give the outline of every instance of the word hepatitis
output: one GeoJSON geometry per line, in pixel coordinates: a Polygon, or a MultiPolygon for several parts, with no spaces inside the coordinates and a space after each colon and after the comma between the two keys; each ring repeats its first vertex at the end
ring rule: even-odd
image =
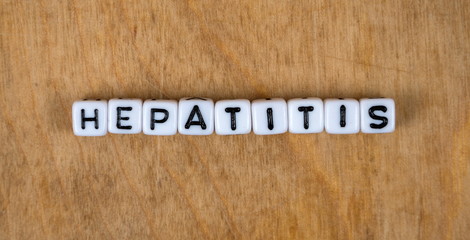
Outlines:
{"type": "Polygon", "coordinates": [[[190,97],[177,100],[159,100],[153,99],[144,101],[137,99],[83,100],[74,102],[72,109],[73,131],[76,136],[103,136],[108,132],[118,134],[136,134],[142,132],[147,135],[173,135],[178,132],[185,135],[211,135],[214,131],[220,135],[249,134],[252,130],[255,134],[262,135],[279,134],[287,132],[298,134],[317,133],[324,131],[331,134],[352,134],[360,132],[367,133],[386,133],[393,132],[395,128],[395,105],[394,100],[389,98],[363,99],[357,100],[348,98],[328,99],[322,100],[318,98],[297,98],[286,101],[281,98],[258,99],[251,102],[245,99],[221,100],[215,103],[209,98],[190,97]]]}

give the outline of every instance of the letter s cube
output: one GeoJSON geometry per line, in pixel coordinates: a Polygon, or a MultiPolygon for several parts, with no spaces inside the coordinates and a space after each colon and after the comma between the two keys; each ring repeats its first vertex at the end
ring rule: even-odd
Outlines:
{"type": "Polygon", "coordinates": [[[365,98],[360,100],[361,124],[361,131],[364,133],[389,133],[395,131],[395,103],[393,99],[388,98],[384,98],[370,99],[365,98]]]}

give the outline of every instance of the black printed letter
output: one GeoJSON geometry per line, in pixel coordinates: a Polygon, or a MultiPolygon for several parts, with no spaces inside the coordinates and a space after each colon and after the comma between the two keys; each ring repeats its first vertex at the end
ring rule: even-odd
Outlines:
{"type": "Polygon", "coordinates": [[[387,112],[387,108],[385,106],[379,105],[381,106],[374,106],[369,109],[369,115],[372,119],[376,120],[380,120],[383,122],[379,124],[377,124],[371,123],[370,126],[371,128],[378,129],[384,128],[388,123],[388,118],[387,118],[383,116],[379,116],[375,115],[374,111],[378,111],[387,112]]]}
{"type": "Polygon", "coordinates": [[[236,108],[225,108],[225,111],[228,113],[230,113],[231,121],[231,128],[232,130],[236,130],[236,112],[240,112],[242,110],[238,107],[234,107],[236,108]]]}
{"type": "Polygon", "coordinates": [[[346,125],[346,107],[343,105],[341,105],[340,110],[340,125],[341,127],[345,127],[346,125]]]}
{"type": "Polygon", "coordinates": [[[191,125],[200,125],[203,130],[206,129],[206,125],[203,118],[198,106],[199,105],[195,105],[192,110],[185,125],[185,129],[189,129],[191,125]],[[194,121],[191,119],[193,119],[195,114],[197,115],[198,119],[198,121],[194,121]]]}
{"type": "Polygon", "coordinates": [[[129,120],[129,117],[121,117],[121,112],[124,111],[131,111],[132,109],[132,107],[117,107],[117,123],[116,125],[118,129],[132,129],[132,126],[122,126],[121,124],[121,120],[129,120]]]}
{"type": "Polygon", "coordinates": [[[309,127],[309,116],[308,112],[310,112],[314,110],[314,107],[312,106],[302,106],[298,108],[298,112],[299,111],[303,112],[304,120],[304,129],[308,129],[309,127]]]}
{"type": "Polygon", "coordinates": [[[155,129],[155,123],[163,123],[167,121],[169,116],[169,112],[168,111],[164,109],[153,108],[151,109],[150,124],[150,129],[153,130],[155,129]],[[163,118],[159,120],[155,119],[155,114],[158,112],[165,114],[163,118]]]}
{"type": "Polygon", "coordinates": [[[273,119],[273,112],[272,108],[268,108],[267,111],[267,117],[268,125],[268,129],[271,130],[274,128],[273,119]]]}
{"type": "Polygon", "coordinates": [[[83,109],[81,109],[81,128],[84,129],[85,129],[85,122],[88,121],[94,121],[95,123],[95,129],[98,129],[98,109],[94,109],[94,114],[95,116],[91,118],[86,118],[85,115],[85,110],[83,109]]]}

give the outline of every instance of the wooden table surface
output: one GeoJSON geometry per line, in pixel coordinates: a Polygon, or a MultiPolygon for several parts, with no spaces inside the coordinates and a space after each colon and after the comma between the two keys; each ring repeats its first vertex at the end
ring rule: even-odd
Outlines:
{"type": "Polygon", "coordinates": [[[270,0],[106,1],[87,0],[59,1],[36,1],[0,0],[0,239],[468,239],[470,232],[470,0],[303,1],[270,0]],[[395,133],[372,135],[286,134],[270,136],[247,135],[231,136],[176,136],[114,135],[92,138],[73,136],[71,122],[71,105],[77,99],[125,97],[178,99],[187,96],[201,96],[215,99],[282,97],[389,97],[395,99],[397,107],[397,127],[395,133]]]}

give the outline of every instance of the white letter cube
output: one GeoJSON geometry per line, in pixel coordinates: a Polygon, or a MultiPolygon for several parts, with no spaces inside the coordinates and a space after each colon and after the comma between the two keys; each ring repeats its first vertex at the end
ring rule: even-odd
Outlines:
{"type": "Polygon", "coordinates": [[[324,127],[324,120],[323,101],[319,98],[296,98],[288,100],[288,109],[289,131],[291,133],[296,133],[300,134],[309,133],[318,133],[323,131],[324,127]]]}
{"type": "Polygon", "coordinates": [[[80,136],[101,136],[106,135],[108,130],[107,121],[107,116],[108,104],[106,100],[83,100],[74,102],[72,108],[73,130],[75,135],[80,136]]]}
{"type": "Polygon", "coordinates": [[[359,102],[355,99],[349,99],[327,99],[324,101],[325,117],[325,132],[332,134],[349,134],[358,133],[360,129],[360,123],[359,102]]]}
{"type": "Polygon", "coordinates": [[[252,125],[254,133],[260,135],[280,134],[286,132],[288,128],[288,121],[287,104],[285,100],[281,98],[269,98],[267,99],[260,99],[252,101],[252,125]]]}
{"type": "Polygon", "coordinates": [[[179,100],[178,111],[178,130],[180,134],[187,135],[209,135],[213,133],[214,129],[214,104],[212,99],[204,98],[192,97],[190,98],[183,98],[179,100]]]}
{"type": "Polygon", "coordinates": [[[361,131],[364,133],[386,133],[393,132],[395,128],[395,103],[393,99],[387,98],[379,98],[375,99],[360,99],[361,123],[361,131]]]}
{"type": "Polygon", "coordinates": [[[247,134],[251,132],[251,104],[249,100],[243,99],[238,99],[234,100],[225,100],[217,101],[215,105],[215,130],[218,135],[224,135],[247,134]]]}
{"type": "Polygon", "coordinates": [[[108,131],[112,133],[119,134],[136,134],[142,131],[142,99],[110,99],[108,103],[108,131]]]}
{"type": "Polygon", "coordinates": [[[152,99],[150,100],[146,100],[143,104],[143,124],[142,122],[143,133],[147,135],[175,135],[177,132],[177,123],[178,121],[177,116],[178,102],[175,100],[158,100],[152,99]]]}

